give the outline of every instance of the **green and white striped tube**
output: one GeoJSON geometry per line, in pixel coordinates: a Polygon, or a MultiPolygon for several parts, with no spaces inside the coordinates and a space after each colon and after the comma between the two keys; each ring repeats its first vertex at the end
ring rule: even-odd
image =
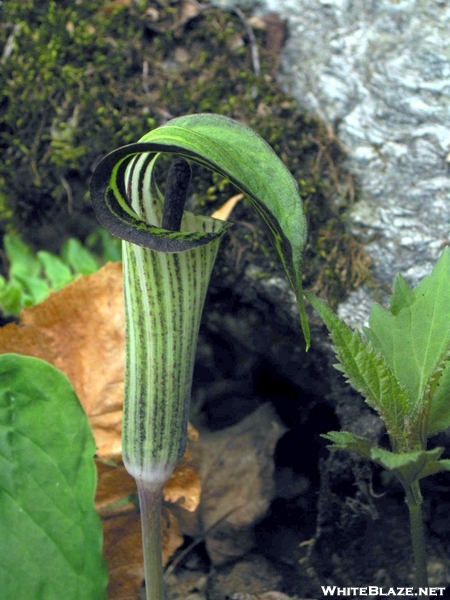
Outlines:
{"type": "MultiPolygon", "coordinates": [[[[219,234],[206,244],[181,252],[170,253],[156,251],[123,241],[126,325],[126,362],[123,434],[123,458],[127,469],[134,478],[150,482],[166,481],[176,463],[185,451],[189,400],[199,326],[206,293],[217,252],[226,224],[216,219],[195,216],[185,211],[182,220],[181,231],[200,231],[219,234]]],[[[149,155],[143,154],[134,159],[128,170],[127,187],[135,212],[148,222],[158,224],[162,219],[161,204],[153,202],[149,193],[150,187],[141,181],[142,177],[151,177],[152,165],[145,166],[149,155]]]]}

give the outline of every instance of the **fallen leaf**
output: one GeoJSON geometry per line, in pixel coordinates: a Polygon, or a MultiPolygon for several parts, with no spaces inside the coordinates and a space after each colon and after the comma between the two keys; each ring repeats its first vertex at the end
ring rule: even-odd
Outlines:
{"type": "Polygon", "coordinates": [[[108,594],[109,600],[136,600],[138,590],[144,579],[144,573],[141,526],[138,510],[131,513],[103,520],[104,543],[103,551],[107,561],[109,573],[108,594]]]}
{"type": "MultiPolygon", "coordinates": [[[[104,544],[103,551],[107,561],[109,571],[108,600],[136,600],[139,589],[142,585],[144,578],[144,572],[141,525],[139,511],[135,511],[103,520],[104,544]]],[[[162,507],[162,542],[163,548],[162,561],[164,565],[179,546],[184,542],[179,530],[177,521],[168,508],[162,507]]]]}
{"type": "Polygon", "coordinates": [[[163,494],[165,502],[178,503],[178,505],[191,512],[195,511],[199,504],[201,489],[201,484],[199,474],[192,464],[185,464],[181,461],[177,466],[172,475],[167,482],[164,488],[163,494]]]}
{"type": "Polygon", "coordinates": [[[90,420],[97,446],[98,457],[109,458],[121,453],[121,427],[124,381],[124,314],[122,292],[122,263],[109,263],[96,273],[79,277],[62,289],[52,293],[43,303],[22,310],[19,325],[12,323],[0,329],[0,353],[14,352],[40,358],[49,362],[66,374],[73,386],[90,420]]]}
{"type": "Polygon", "coordinates": [[[119,509],[114,505],[133,494],[137,494],[137,489],[135,480],[126,470],[123,464],[114,465],[110,465],[96,459],[97,472],[98,476],[95,503],[97,510],[102,517],[113,516],[122,512],[129,512],[135,508],[131,503],[121,507],[119,509]]]}
{"type": "MultiPolygon", "coordinates": [[[[79,277],[72,283],[51,295],[41,304],[23,310],[19,324],[12,323],[0,329],[0,354],[11,352],[37,357],[49,362],[64,372],[71,382],[89,418],[96,439],[98,480],[95,505],[101,516],[104,534],[104,553],[110,573],[109,600],[135,600],[144,577],[140,514],[136,503],[131,500],[137,495],[136,484],[121,462],[121,427],[124,381],[124,318],[122,282],[122,267],[120,263],[109,263],[96,273],[79,277]],[[113,459],[111,464],[104,461],[113,459]]],[[[163,493],[165,502],[175,502],[191,512],[199,505],[201,489],[200,479],[188,451],[176,467],[163,493]]],[[[176,518],[167,507],[163,507],[162,528],[163,563],[166,562],[183,541],[176,518]]],[[[189,423],[188,432],[189,441],[198,440],[198,431],[189,423]]]]}
{"type": "Polygon", "coordinates": [[[235,195],[230,198],[219,208],[214,212],[213,212],[211,216],[220,220],[227,221],[232,211],[237,203],[244,198],[244,194],[240,193],[235,195]]]}
{"type": "Polygon", "coordinates": [[[273,454],[277,441],[286,430],[279,421],[270,404],[264,404],[236,425],[219,431],[201,433],[198,449],[200,456],[200,474],[202,482],[202,495],[197,517],[201,526],[200,531],[205,534],[207,551],[214,566],[223,564],[248,552],[254,544],[253,525],[264,516],[273,498],[274,490],[273,474],[274,468],[273,454]]]}
{"type": "MultiPolygon", "coordinates": [[[[96,497],[96,506],[102,518],[104,541],[103,553],[107,562],[109,573],[108,600],[136,600],[138,591],[144,579],[144,573],[140,514],[136,502],[121,502],[132,494],[137,500],[137,489],[135,481],[127,472],[123,464],[109,465],[97,460],[98,478],[96,497]]],[[[177,503],[182,506],[180,499],[187,498],[189,509],[194,510],[198,506],[200,495],[200,482],[198,474],[187,458],[183,458],[180,465],[177,465],[171,478],[164,488],[164,501],[177,503]]],[[[163,506],[161,526],[162,530],[162,560],[164,565],[183,542],[177,519],[169,507],[163,506]]]]}

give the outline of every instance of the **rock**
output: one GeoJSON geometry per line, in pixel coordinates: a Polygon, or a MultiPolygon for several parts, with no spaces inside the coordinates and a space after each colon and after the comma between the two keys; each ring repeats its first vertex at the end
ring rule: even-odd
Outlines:
{"type": "MultiPolygon", "coordinates": [[[[374,274],[381,283],[390,285],[399,270],[412,285],[430,271],[444,244],[448,243],[450,220],[450,185],[448,156],[450,148],[450,114],[448,110],[450,91],[450,41],[447,34],[450,23],[450,5],[436,0],[420,4],[411,0],[380,0],[368,3],[357,3],[347,0],[266,0],[264,11],[275,10],[288,19],[290,36],[282,56],[282,80],[284,87],[293,93],[301,106],[320,116],[334,128],[339,138],[349,149],[348,167],[358,178],[361,196],[350,215],[350,228],[365,241],[365,246],[374,263],[374,274]]],[[[340,309],[341,316],[355,326],[366,319],[370,303],[368,290],[358,290],[340,309]]]]}

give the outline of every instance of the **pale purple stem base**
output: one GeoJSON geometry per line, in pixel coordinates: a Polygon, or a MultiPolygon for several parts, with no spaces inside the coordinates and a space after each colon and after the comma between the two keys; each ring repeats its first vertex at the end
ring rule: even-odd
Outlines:
{"type": "Polygon", "coordinates": [[[149,484],[141,480],[136,480],[139,494],[142,529],[145,571],[146,589],[146,600],[164,600],[165,596],[164,589],[162,559],[161,526],[161,513],[162,493],[164,484],[149,484]]]}

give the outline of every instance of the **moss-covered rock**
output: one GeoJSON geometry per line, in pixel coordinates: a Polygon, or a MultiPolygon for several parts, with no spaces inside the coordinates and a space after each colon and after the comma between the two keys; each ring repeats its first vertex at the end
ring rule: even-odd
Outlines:
{"type": "MultiPolygon", "coordinates": [[[[280,90],[271,74],[277,58],[266,44],[264,29],[256,31],[261,60],[261,75],[255,74],[250,40],[241,19],[235,13],[214,8],[187,10],[187,4],[176,0],[166,3],[125,0],[104,1],[5,0],[1,7],[0,44],[4,47],[0,75],[0,145],[4,158],[0,163],[0,202],[4,228],[10,226],[36,247],[56,250],[68,236],[83,238],[97,225],[89,204],[88,183],[97,161],[111,149],[137,140],[147,131],[178,115],[210,111],[240,120],[258,131],[284,160],[298,182],[303,195],[310,226],[306,265],[306,284],[327,292],[332,299],[340,297],[344,289],[352,288],[367,276],[367,261],[358,244],[342,230],[341,215],[353,198],[353,183],[341,169],[343,154],[337,141],[321,122],[300,112],[292,99],[280,90]]],[[[194,178],[194,199],[211,210],[234,192],[228,183],[197,168],[194,178]]],[[[248,232],[269,258],[272,254],[260,237],[255,238],[248,232]]],[[[237,217],[251,222],[244,205],[237,217]]]]}

